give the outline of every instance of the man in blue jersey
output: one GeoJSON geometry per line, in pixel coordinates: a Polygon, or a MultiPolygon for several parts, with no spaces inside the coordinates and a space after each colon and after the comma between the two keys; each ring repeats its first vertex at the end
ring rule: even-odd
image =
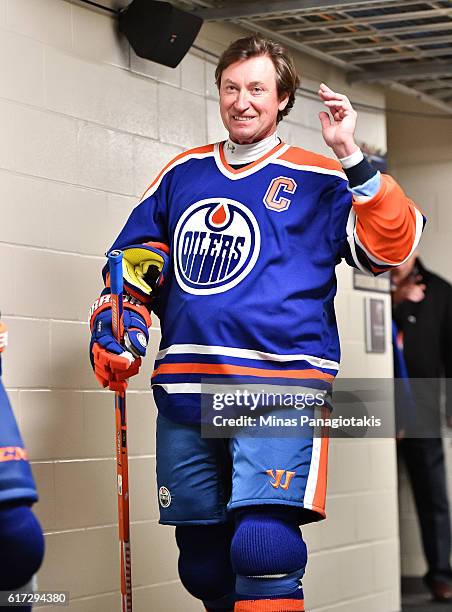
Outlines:
{"type": "MultiPolygon", "coordinates": [[[[18,590],[29,592],[33,590],[30,581],[41,565],[44,552],[44,540],[41,528],[30,506],[37,501],[37,495],[26,452],[7,396],[1,380],[1,356],[7,345],[7,333],[5,325],[0,321],[0,591],[12,594],[18,590]]],[[[32,606],[15,606],[16,610],[30,611],[32,606]]],[[[3,606],[0,599],[0,610],[10,610],[11,607],[3,606]]]]}
{"type": "Polygon", "coordinates": [[[253,389],[265,383],[282,390],[291,387],[328,391],[339,367],[339,342],[333,304],[336,288],[335,266],[343,259],[362,270],[377,274],[403,262],[416,247],[425,219],[393,179],[373,170],[353,140],[357,115],[348,98],[321,83],[318,94],[326,109],[319,116],[323,137],[338,159],[332,159],[286,144],[278,137],[277,125],[293,106],[299,78],[292,60],[282,45],[255,35],[234,41],[222,55],[216,70],[222,120],[230,136],[227,141],[194,148],[171,160],[151,184],[112,246],[124,251],[125,345],[118,344],[112,336],[108,272],[104,273],[106,288],[91,310],[91,357],[96,376],[103,387],[122,390],[146,353],[151,309],[160,319],[162,338],[152,377],[152,387],[159,413],[157,424],[157,472],[161,523],[176,526],[180,578],[189,592],[202,601],[207,611],[304,611],[302,581],[308,553],[298,526],[325,518],[328,438],[324,437],[211,438],[200,435],[202,385],[232,384],[253,389]]]}

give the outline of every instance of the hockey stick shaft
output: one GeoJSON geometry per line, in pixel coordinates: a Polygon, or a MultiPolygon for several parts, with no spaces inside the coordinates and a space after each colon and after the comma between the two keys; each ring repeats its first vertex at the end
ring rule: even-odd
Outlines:
{"type": "MultiPolygon", "coordinates": [[[[120,548],[121,580],[122,612],[132,612],[131,552],[130,547],[129,491],[128,478],[128,457],[127,434],[126,403],[126,396],[125,392],[115,392],[116,453],[117,476],[118,517],[120,548]]],[[[108,255],[110,276],[112,319],[113,332],[116,339],[121,343],[124,335],[123,318],[123,290],[122,251],[113,251],[108,255]]]]}

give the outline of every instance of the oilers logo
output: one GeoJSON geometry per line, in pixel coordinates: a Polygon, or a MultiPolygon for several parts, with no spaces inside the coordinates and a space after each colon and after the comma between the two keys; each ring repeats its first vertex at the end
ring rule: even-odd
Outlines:
{"type": "Polygon", "coordinates": [[[180,286],[186,291],[192,294],[211,294],[227,291],[242,281],[254,267],[260,250],[260,232],[256,219],[250,210],[240,202],[226,198],[209,198],[194,203],[184,212],[177,224],[174,235],[174,245],[175,275],[180,286]]]}

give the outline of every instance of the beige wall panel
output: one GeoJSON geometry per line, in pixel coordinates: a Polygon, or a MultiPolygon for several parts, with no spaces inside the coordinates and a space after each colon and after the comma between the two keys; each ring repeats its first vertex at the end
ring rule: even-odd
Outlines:
{"type": "Polygon", "coordinates": [[[82,396],[81,392],[48,390],[20,391],[21,412],[23,416],[21,426],[21,431],[31,460],[67,459],[74,457],[83,457],[84,435],[84,416],[82,406],[82,396]]]}
{"type": "Polygon", "coordinates": [[[50,379],[49,330],[49,322],[36,319],[28,319],[4,317],[4,321],[8,327],[9,339],[8,351],[2,360],[3,371],[2,382],[6,387],[33,388],[49,387],[50,379]]]}
{"type": "Polygon", "coordinates": [[[8,388],[7,391],[8,396],[11,407],[22,436],[23,438],[23,433],[21,428],[22,426],[22,410],[20,405],[20,401],[19,390],[8,388]]]}
{"type": "Polygon", "coordinates": [[[134,610],[137,606],[137,612],[147,612],[150,610],[180,610],[184,612],[202,612],[202,607],[199,601],[188,594],[179,582],[171,582],[146,588],[137,589],[134,598],[134,610]]]}
{"type": "Polygon", "coordinates": [[[2,135],[0,143],[0,167],[22,173],[70,182],[74,182],[77,174],[77,122],[72,119],[12,103],[4,100],[0,100],[0,128],[2,135]]]}
{"type": "Polygon", "coordinates": [[[192,53],[188,53],[182,61],[180,65],[181,67],[181,88],[203,96],[206,87],[204,66],[205,62],[201,57],[197,56],[192,53]]]}
{"type": "Polygon", "coordinates": [[[362,443],[350,440],[336,440],[330,443],[329,458],[328,493],[348,493],[361,492],[370,490],[373,484],[369,476],[371,465],[371,460],[370,451],[367,445],[362,443]]]}
{"type": "Polygon", "coordinates": [[[339,496],[331,495],[327,501],[327,519],[319,524],[318,530],[321,535],[321,545],[322,549],[332,549],[354,544],[357,540],[356,533],[356,521],[357,517],[355,496],[351,495],[343,495],[339,496]]]}
{"type": "Polygon", "coordinates": [[[56,497],[55,480],[55,467],[53,462],[32,462],[32,470],[38,491],[39,501],[33,508],[39,521],[44,531],[54,530],[56,527],[56,505],[55,501],[56,497]]]}
{"type": "MultiPolygon", "coordinates": [[[[314,552],[322,551],[323,545],[324,522],[318,522],[309,524],[302,527],[302,534],[303,538],[307,545],[308,551],[308,555],[314,552]]],[[[327,513],[329,512],[327,504],[327,513]]]]}
{"type": "MultiPolygon", "coordinates": [[[[2,221],[0,225],[0,240],[6,243],[25,244],[45,247],[48,246],[48,230],[50,215],[47,207],[48,181],[11,173],[3,170],[0,173],[0,196],[2,203],[2,221]]],[[[0,274],[5,273],[6,266],[2,266],[0,274]]],[[[6,289],[2,294],[2,302],[8,291],[6,289]]]]}
{"type": "Polygon", "coordinates": [[[27,37],[4,31],[0,39],[0,96],[35,106],[43,106],[44,102],[44,52],[42,44],[27,37]],[[10,60],[16,56],[20,56],[22,61],[18,63],[10,60]]]}
{"type": "Polygon", "coordinates": [[[392,591],[387,591],[385,592],[357,599],[349,600],[340,604],[319,608],[312,609],[312,612],[371,612],[394,611],[399,610],[399,597],[395,598],[392,591]]]}
{"type": "Polygon", "coordinates": [[[305,576],[303,579],[303,586],[305,599],[305,603],[307,610],[314,609],[317,607],[328,606],[343,599],[340,571],[338,559],[336,551],[326,551],[312,554],[309,558],[305,576]],[[339,593],[341,594],[338,598],[339,593]]]}
{"type": "MultiPolygon", "coordinates": [[[[111,593],[94,597],[74,599],[70,596],[70,602],[68,606],[64,608],[66,612],[111,612],[117,608],[120,603],[120,592],[116,593],[111,593]]],[[[39,608],[40,612],[54,612],[55,608],[54,606],[49,607],[45,606],[46,607],[39,608]]],[[[135,609],[135,598],[133,601],[134,611],[135,609]]]]}
{"type": "Polygon", "coordinates": [[[215,78],[215,73],[216,65],[210,61],[208,58],[205,63],[205,94],[207,98],[219,101],[219,96],[215,78]]]}
{"type": "Polygon", "coordinates": [[[184,150],[184,148],[171,145],[165,145],[160,142],[147,139],[136,138],[134,150],[134,193],[136,194],[135,205],[139,200],[164,167],[172,160],[184,150]]]}
{"type": "Polygon", "coordinates": [[[158,525],[156,522],[145,522],[132,525],[132,533],[131,540],[133,548],[134,574],[134,583],[136,586],[153,584],[178,579],[177,568],[178,550],[175,542],[174,533],[174,527],[158,525]]]}
{"type": "MultiPolygon", "coordinates": [[[[83,391],[82,396],[84,426],[83,441],[83,454],[79,456],[86,458],[98,458],[107,457],[114,458],[116,450],[115,444],[116,440],[115,427],[114,404],[114,395],[108,391],[100,391],[96,389],[92,391],[83,391]]],[[[128,393],[127,398],[127,405],[130,406],[132,394],[128,393]]],[[[129,415],[132,410],[128,410],[129,415]]]]}
{"type": "Polygon", "coordinates": [[[116,465],[114,459],[70,461],[59,461],[55,463],[55,482],[56,530],[61,531],[75,528],[100,526],[108,524],[115,524],[117,517],[116,465]]]}
{"type": "Polygon", "coordinates": [[[131,457],[130,462],[130,501],[131,517],[133,521],[146,521],[159,519],[159,511],[156,481],[156,462],[154,457],[131,457]]]}
{"type": "Polygon", "coordinates": [[[46,82],[46,106],[51,110],[90,121],[125,132],[137,134],[151,138],[158,137],[157,112],[157,85],[130,72],[119,68],[100,65],[87,60],[76,58],[52,48],[47,48],[45,56],[46,82]]]}
{"type": "Polygon", "coordinates": [[[3,264],[0,268],[0,280],[2,288],[2,312],[3,316],[14,313],[15,309],[17,289],[17,266],[14,258],[11,258],[11,253],[16,251],[8,245],[0,245],[0,257],[2,258],[3,264]],[[5,258],[9,256],[9,260],[5,258]]]}
{"type": "Polygon", "coordinates": [[[207,139],[209,143],[225,140],[228,136],[221,119],[217,100],[206,99],[207,121],[207,139]]]}
{"type": "MultiPolygon", "coordinates": [[[[70,48],[72,44],[71,9],[71,5],[67,2],[63,2],[60,0],[39,0],[39,10],[36,10],[36,0],[8,0],[7,13],[7,27],[24,35],[50,45],[54,45],[61,48],[70,48]]],[[[6,5],[6,0],[1,3],[6,5]]]]}
{"type": "MultiPolygon", "coordinates": [[[[76,456],[82,458],[107,457],[114,457],[115,451],[114,399],[111,393],[107,391],[82,392],[83,434],[79,441],[80,453],[76,456]]],[[[128,438],[129,456],[155,455],[155,429],[156,409],[151,392],[139,392],[127,391],[128,438]]]]}
{"type": "Polygon", "coordinates": [[[394,577],[400,575],[399,544],[395,539],[390,541],[380,542],[375,544],[372,549],[372,553],[374,570],[374,588],[376,591],[390,589],[393,583],[394,577]]]}
{"type": "Polygon", "coordinates": [[[341,596],[345,599],[367,594],[377,589],[374,581],[373,566],[372,562],[375,543],[371,545],[356,547],[342,550],[336,553],[337,564],[341,589],[341,596]]]}
{"type": "Polygon", "coordinates": [[[120,37],[117,30],[117,24],[116,19],[109,15],[104,13],[101,14],[93,11],[88,7],[84,7],[74,4],[72,7],[72,16],[73,50],[76,54],[102,64],[110,64],[125,68],[129,68],[130,56],[130,49],[125,37],[120,37]]]}
{"type": "Polygon", "coordinates": [[[396,446],[393,439],[375,439],[370,442],[371,470],[371,476],[373,487],[377,490],[385,490],[394,491],[397,485],[396,474],[394,467],[396,459],[396,446]]]}
{"type": "Polygon", "coordinates": [[[98,270],[102,260],[99,259],[18,247],[3,247],[12,256],[14,251],[14,264],[20,273],[20,281],[16,278],[16,285],[15,298],[16,302],[15,313],[20,316],[44,318],[49,316],[54,319],[79,320],[87,321],[87,310],[85,305],[94,300],[98,286],[98,270]]]}
{"type": "Polygon", "coordinates": [[[180,87],[181,83],[181,67],[180,65],[174,69],[166,66],[160,65],[154,62],[149,61],[136,55],[131,48],[130,65],[131,71],[151,78],[163,83],[176,87],[180,87]]]}
{"type": "MultiPolygon", "coordinates": [[[[49,230],[48,245],[51,249],[103,256],[111,238],[109,234],[114,227],[118,227],[117,217],[118,217],[117,207],[110,204],[107,193],[101,191],[65,184],[48,182],[46,192],[46,206],[49,216],[49,230]],[[70,230],[76,228],[75,232],[70,230]]],[[[102,265],[101,260],[97,260],[97,268],[102,265]]]]}
{"type": "Polygon", "coordinates": [[[50,353],[51,387],[59,389],[95,389],[99,386],[93,376],[90,363],[85,357],[90,335],[87,323],[73,322],[51,321],[50,326],[50,353]]]}
{"type": "Polygon", "coordinates": [[[155,455],[155,433],[157,412],[153,396],[151,392],[129,392],[127,396],[128,416],[128,435],[129,451],[131,455],[155,455]]]}
{"type": "Polygon", "coordinates": [[[158,88],[159,130],[160,139],[164,142],[180,146],[186,148],[202,145],[206,143],[205,108],[205,99],[189,92],[180,90],[161,83],[158,88]],[[180,107],[185,109],[183,113],[180,112],[180,107]]]}
{"type": "Polygon", "coordinates": [[[336,266],[336,274],[338,285],[341,291],[350,290],[353,288],[353,271],[351,267],[347,265],[346,261],[342,261],[339,265],[336,266]]]}
{"type": "Polygon", "coordinates": [[[133,172],[134,137],[126,133],[122,133],[84,122],[80,122],[78,134],[78,183],[88,187],[130,195],[134,195],[133,172]]]}
{"type": "Polygon", "coordinates": [[[70,531],[46,534],[46,558],[38,576],[40,590],[64,591],[69,590],[72,598],[116,591],[119,581],[119,550],[117,530],[117,525],[95,529],[70,531]]]}
{"type": "Polygon", "coordinates": [[[397,505],[393,490],[380,491],[356,496],[355,505],[355,523],[356,537],[358,541],[365,542],[371,540],[378,540],[390,537],[396,540],[398,536],[397,505]]]}

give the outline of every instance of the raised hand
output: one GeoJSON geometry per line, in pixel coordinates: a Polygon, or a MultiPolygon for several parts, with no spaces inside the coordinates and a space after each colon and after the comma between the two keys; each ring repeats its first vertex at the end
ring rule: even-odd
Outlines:
{"type": "Polygon", "coordinates": [[[321,124],[323,137],[327,145],[332,148],[338,158],[342,158],[352,154],[359,148],[356,144],[354,139],[354,135],[357,119],[357,113],[353,108],[348,98],[344,94],[336,93],[325,84],[321,83],[319,88],[318,95],[328,109],[329,113],[325,111],[319,112],[319,117],[321,124]]]}

